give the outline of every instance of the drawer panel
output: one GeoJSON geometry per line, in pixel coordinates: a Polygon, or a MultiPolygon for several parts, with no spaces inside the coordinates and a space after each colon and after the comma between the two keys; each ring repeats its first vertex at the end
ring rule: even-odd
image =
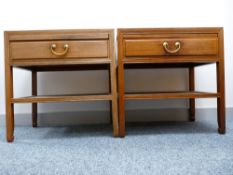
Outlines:
{"type": "Polygon", "coordinates": [[[74,41],[33,41],[11,42],[10,45],[10,55],[11,59],[19,60],[22,59],[36,59],[57,58],[107,58],[108,56],[108,40],[76,40],[74,41]],[[56,53],[61,53],[65,51],[64,46],[66,43],[69,47],[69,48],[66,54],[62,56],[58,56],[51,52],[51,45],[56,43],[56,47],[57,48],[53,49],[56,53]]]}
{"type": "Polygon", "coordinates": [[[218,38],[216,37],[203,37],[181,38],[168,38],[164,38],[136,39],[125,39],[125,55],[126,57],[149,56],[157,56],[176,55],[185,56],[216,55],[218,54],[218,38]],[[175,51],[179,47],[175,45],[176,41],[180,43],[180,49],[175,53],[170,53],[166,51],[163,45],[164,41],[168,43],[167,48],[171,51],[175,51]]]}

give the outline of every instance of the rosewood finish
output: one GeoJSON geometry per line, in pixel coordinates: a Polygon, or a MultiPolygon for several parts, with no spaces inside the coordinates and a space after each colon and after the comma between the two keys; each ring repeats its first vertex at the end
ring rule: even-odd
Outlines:
{"type": "Polygon", "coordinates": [[[189,121],[195,121],[195,98],[217,98],[218,129],[219,133],[224,134],[225,132],[225,112],[224,61],[223,28],[162,28],[160,29],[118,29],[118,81],[119,103],[119,133],[121,137],[125,137],[125,104],[127,100],[138,100],[173,99],[189,99],[190,106],[189,110],[190,114],[189,121]],[[125,87],[124,76],[125,69],[134,68],[180,68],[180,67],[189,69],[189,87],[188,91],[182,92],[177,91],[171,92],[153,92],[125,93],[125,87]],[[195,75],[194,66],[209,64],[212,63],[216,63],[217,85],[217,92],[201,92],[195,91],[195,82],[194,84],[195,75]]]}
{"type": "Polygon", "coordinates": [[[7,139],[8,143],[14,141],[14,103],[32,103],[32,123],[33,127],[37,127],[37,103],[62,102],[89,101],[105,100],[110,101],[110,108],[112,119],[111,119],[113,126],[113,135],[118,136],[119,129],[118,124],[117,98],[116,79],[115,47],[114,46],[114,31],[111,29],[84,30],[59,30],[37,31],[9,31],[5,32],[5,70],[6,92],[6,117],[7,139]],[[51,71],[98,70],[102,69],[107,69],[109,74],[109,92],[105,94],[66,95],[40,96],[37,93],[37,76],[38,72],[51,71]],[[13,84],[13,68],[15,67],[30,70],[32,73],[32,96],[27,97],[15,98],[13,92],[14,87],[13,84]]]}

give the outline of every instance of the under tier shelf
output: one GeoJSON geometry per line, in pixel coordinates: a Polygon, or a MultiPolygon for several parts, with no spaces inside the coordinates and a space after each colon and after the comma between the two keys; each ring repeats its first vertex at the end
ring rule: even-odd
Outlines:
{"type": "Polygon", "coordinates": [[[87,101],[93,101],[108,100],[112,100],[112,95],[110,94],[88,94],[90,95],[84,94],[80,94],[82,95],[48,95],[30,96],[26,97],[14,98],[11,100],[11,103],[50,103],[55,102],[53,103],[62,102],[70,102],[87,101]]]}
{"type": "Polygon", "coordinates": [[[152,100],[169,99],[185,99],[202,98],[213,98],[220,97],[220,94],[218,93],[207,92],[191,91],[176,91],[174,92],[146,92],[134,93],[136,92],[126,93],[124,96],[125,100],[152,100]]]}

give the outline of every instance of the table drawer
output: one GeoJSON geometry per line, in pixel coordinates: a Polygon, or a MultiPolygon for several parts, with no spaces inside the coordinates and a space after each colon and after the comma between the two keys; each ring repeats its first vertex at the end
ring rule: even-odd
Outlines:
{"type": "Polygon", "coordinates": [[[172,38],[168,38],[164,37],[160,38],[145,38],[129,39],[125,39],[125,55],[126,57],[149,56],[160,56],[175,55],[186,56],[217,55],[218,53],[218,38],[216,37],[210,37],[206,36],[208,37],[202,37],[172,38]]]}
{"type": "Polygon", "coordinates": [[[73,41],[29,41],[11,42],[10,45],[10,55],[11,59],[19,60],[22,59],[36,59],[57,58],[107,58],[108,56],[108,40],[75,40],[73,41]]]}

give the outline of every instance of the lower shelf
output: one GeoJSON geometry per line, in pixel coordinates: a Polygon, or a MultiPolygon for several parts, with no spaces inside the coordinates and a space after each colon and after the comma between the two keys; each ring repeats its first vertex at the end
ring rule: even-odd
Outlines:
{"type": "Polygon", "coordinates": [[[124,96],[125,100],[151,100],[168,99],[184,99],[201,98],[213,98],[220,97],[220,94],[218,93],[200,92],[196,91],[178,91],[174,92],[161,92],[147,93],[149,92],[143,93],[126,93],[124,96]]]}
{"type": "MultiPolygon", "coordinates": [[[[10,103],[42,103],[61,102],[68,102],[89,101],[93,101],[108,100],[112,100],[112,95],[110,94],[96,94],[88,95],[84,94],[86,95],[54,95],[36,96],[32,96],[17,98],[13,98],[10,103]]],[[[203,98],[215,98],[220,97],[220,94],[218,93],[201,92],[195,91],[184,91],[180,92],[175,91],[177,92],[158,92],[150,93],[146,92],[140,93],[126,93],[124,96],[125,100],[150,100],[169,99],[182,99],[203,98]]]]}
{"type": "Polygon", "coordinates": [[[58,95],[34,96],[25,97],[17,98],[13,98],[11,101],[11,103],[43,103],[60,102],[70,102],[87,101],[93,101],[108,100],[112,100],[112,95],[110,94],[98,94],[88,95],[84,94],[86,95],[58,95]]]}

